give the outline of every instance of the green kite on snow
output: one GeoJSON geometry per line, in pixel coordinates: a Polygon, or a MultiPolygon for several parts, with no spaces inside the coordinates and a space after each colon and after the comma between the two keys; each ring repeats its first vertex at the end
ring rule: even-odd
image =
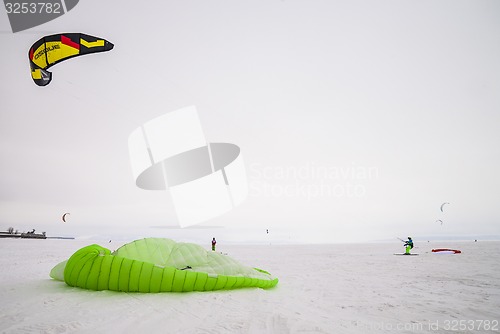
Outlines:
{"type": "Polygon", "coordinates": [[[278,283],[278,279],[273,277],[267,272],[261,269],[244,266],[229,256],[207,251],[199,245],[188,243],[178,243],[172,240],[163,238],[146,238],[128,243],[113,252],[105,248],[95,244],[84,247],[77,251],[67,260],[57,265],[51,270],[50,275],[54,279],[66,282],[70,286],[93,290],[106,290],[130,292],[175,292],[224,290],[249,287],[272,288],[278,283]]]}

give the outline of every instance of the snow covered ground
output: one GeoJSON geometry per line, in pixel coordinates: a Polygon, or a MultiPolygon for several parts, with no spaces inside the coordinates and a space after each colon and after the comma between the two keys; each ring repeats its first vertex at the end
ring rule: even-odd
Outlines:
{"type": "MultiPolygon", "coordinates": [[[[393,256],[404,249],[399,241],[392,243],[310,245],[218,245],[218,250],[245,264],[265,269],[280,279],[278,286],[271,290],[254,289],[208,292],[145,294],[105,291],[96,292],[71,287],[48,277],[53,266],[72,255],[76,250],[94,242],[87,240],[39,240],[1,239],[0,244],[0,333],[370,333],[374,332],[423,333],[491,332],[500,331],[500,260],[500,242],[487,241],[469,242],[437,241],[418,243],[413,251],[420,256],[393,256]],[[431,248],[453,248],[462,250],[462,254],[433,254],[431,248]]],[[[100,245],[113,250],[123,243],[99,241],[100,245]]]]}

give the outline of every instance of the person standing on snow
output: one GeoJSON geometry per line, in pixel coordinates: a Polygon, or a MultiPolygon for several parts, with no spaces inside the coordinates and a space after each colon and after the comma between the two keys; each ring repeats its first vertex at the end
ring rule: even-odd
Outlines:
{"type": "Polygon", "coordinates": [[[404,246],[406,247],[405,254],[408,255],[410,254],[410,250],[412,249],[414,245],[413,244],[412,238],[410,237],[409,236],[407,241],[405,241],[404,246]]]}

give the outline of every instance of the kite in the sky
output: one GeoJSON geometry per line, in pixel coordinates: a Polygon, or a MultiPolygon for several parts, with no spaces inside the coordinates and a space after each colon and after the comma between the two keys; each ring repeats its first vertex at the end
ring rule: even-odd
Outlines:
{"type": "Polygon", "coordinates": [[[66,222],[66,216],[70,214],[71,213],[64,213],[62,217],[63,222],[66,222]]]}
{"type": "Polygon", "coordinates": [[[46,86],[51,82],[52,73],[46,70],[59,62],[75,57],[88,54],[112,50],[114,46],[112,43],[101,38],[88,35],[81,33],[62,33],[43,37],[34,43],[31,47],[28,54],[31,68],[31,75],[35,83],[39,86],[46,86]]]}
{"type": "Polygon", "coordinates": [[[444,212],[443,209],[446,204],[451,204],[447,202],[446,202],[442,204],[440,208],[441,212],[444,212]]]}

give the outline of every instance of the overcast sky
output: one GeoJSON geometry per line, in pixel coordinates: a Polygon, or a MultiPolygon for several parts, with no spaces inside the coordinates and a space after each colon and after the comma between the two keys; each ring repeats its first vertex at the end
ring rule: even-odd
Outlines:
{"type": "Polygon", "coordinates": [[[159,227],[179,225],[168,192],[142,190],[134,185],[128,150],[128,135],[137,127],[159,115],[187,106],[196,105],[207,141],[238,144],[245,162],[250,192],[246,201],[230,212],[208,221],[204,225],[276,231],[289,238],[319,241],[358,241],[411,236],[500,235],[500,1],[475,0],[426,1],[318,0],[210,0],[137,2],[82,0],[69,13],[41,26],[12,35],[5,10],[0,10],[0,97],[0,230],[8,229],[47,231],[49,235],[80,235],[104,231],[182,236],[188,238],[196,229],[178,230],[159,227]],[[61,32],[82,32],[107,39],[116,45],[112,51],[69,60],[52,67],[53,81],[46,87],[37,87],[30,78],[27,51],[41,36],[61,32]],[[67,224],[60,220],[64,212],[70,212],[67,224]],[[439,206],[449,201],[443,213],[439,206]]]}

